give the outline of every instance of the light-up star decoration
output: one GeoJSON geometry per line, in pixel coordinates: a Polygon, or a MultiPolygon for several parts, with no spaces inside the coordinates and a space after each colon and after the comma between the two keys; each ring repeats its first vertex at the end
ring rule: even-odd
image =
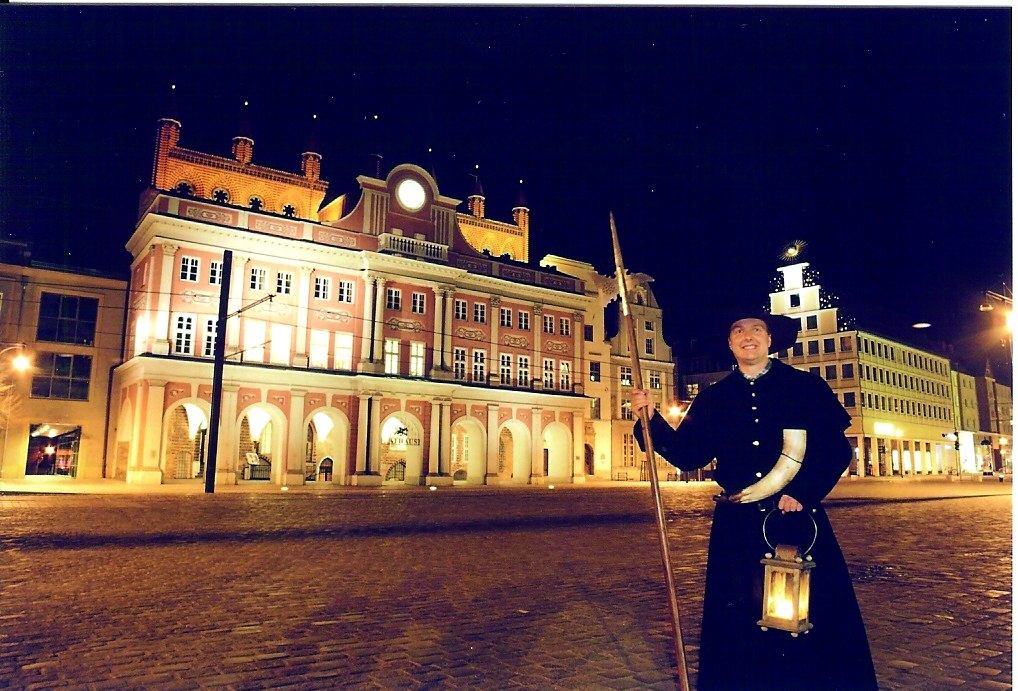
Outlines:
{"type": "Polygon", "coordinates": [[[783,247],[779,255],[779,259],[786,262],[791,262],[799,260],[807,244],[805,241],[795,240],[783,247]]]}

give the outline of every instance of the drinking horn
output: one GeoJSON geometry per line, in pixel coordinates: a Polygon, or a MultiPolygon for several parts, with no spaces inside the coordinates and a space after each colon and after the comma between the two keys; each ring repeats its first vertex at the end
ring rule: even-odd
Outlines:
{"type": "Polygon", "coordinates": [[[773,468],[761,479],[731,497],[731,501],[743,504],[755,502],[765,499],[775,494],[787,486],[801,468],[806,446],[806,430],[786,429],[783,432],[783,445],[782,450],[773,468]]]}

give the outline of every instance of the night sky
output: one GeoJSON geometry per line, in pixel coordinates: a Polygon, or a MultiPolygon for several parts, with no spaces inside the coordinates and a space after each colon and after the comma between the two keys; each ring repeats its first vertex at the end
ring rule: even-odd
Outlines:
{"type": "Polygon", "coordinates": [[[138,195],[149,182],[157,117],[167,115],[170,84],[174,84],[184,147],[228,156],[247,99],[256,163],[298,172],[314,115],[330,196],[354,190],[372,152],[384,155],[383,171],[406,161],[436,172],[441,193],[466,200],[478,168],[490,217],[509,221],[521,177],[531,211],[531,263],[551,252],[584,260],[612,273],[608,210],[615,214],[628,267],[655,276],[653,287],[666,313],[665,336],[675,345],[702,334],[713,313],[728,302],[764,303],[782,246],[795,239],[807,242],[805,257],[862,328],[972,344],[988,316],[977,313],[982,291],[1011,287],[1011,9],[658,8],[170,7],[0,5],[0,222],[5,236],[32,239],[35,258],[126,273],[130,259],[123,247],[134,227],[138,195]],[[923,334],[907,328],[919,320],[934,324],[923,334]]]}

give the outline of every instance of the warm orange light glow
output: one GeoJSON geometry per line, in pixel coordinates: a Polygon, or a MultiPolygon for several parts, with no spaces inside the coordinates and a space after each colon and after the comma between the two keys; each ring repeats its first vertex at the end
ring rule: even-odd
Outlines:
{"type": "Polygon", "coordinates": [[[677,405],[672,405],[669,411],[669,415],[672,417],[679,417],[682,413],[682,409],[677,405]]]}
{"type": "Polygon", "coordinates": [[[46,455],[54,455],[56,450],[54,446],[50,445],[49,445],[45,447],[44,451],[46,455]]]}
{"type": "Polygon", "coordinates": [[[1013,310],[1007,313],[1005,320],[1006,325],[1008,330],[1014,332],[1014,314],[1013,310]]]}
{"type": "Polygon", "coordinates": [[[20,354],[13,359],[12,364],[13,367],[16,371],[23,372],[31,367],[31,361],[25,354],[20,354]]]}

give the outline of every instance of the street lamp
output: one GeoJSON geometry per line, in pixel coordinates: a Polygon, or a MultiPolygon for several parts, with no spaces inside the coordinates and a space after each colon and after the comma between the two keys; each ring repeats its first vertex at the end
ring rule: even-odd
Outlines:
{"type": "Polygon", "coordinates": [[[6,393],[7,401],[2,448],[2,455],[0,455],[0,478],[3,478],[3,466],[6,460],[8,431],[11,423],[11,417],[13,413],[14,379],[15,374],[23,373],[29,370],[32,365],[30,358],[24,353],[25,343],[16,343],[0,349],[0,363],[4,354],[13,350],[20,350],[21,352],[11,359],[9,381],[5,382],[3,389],[6,393]]]}

